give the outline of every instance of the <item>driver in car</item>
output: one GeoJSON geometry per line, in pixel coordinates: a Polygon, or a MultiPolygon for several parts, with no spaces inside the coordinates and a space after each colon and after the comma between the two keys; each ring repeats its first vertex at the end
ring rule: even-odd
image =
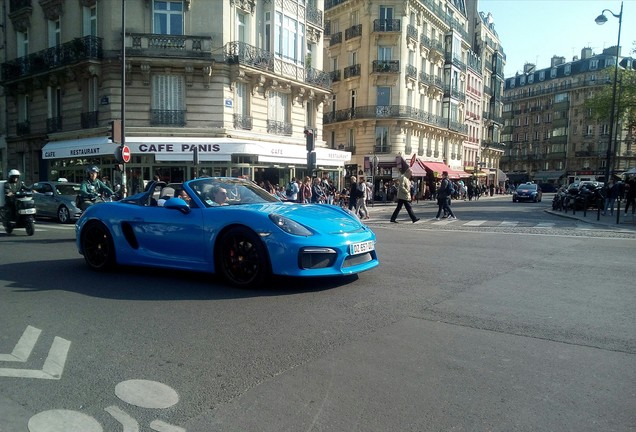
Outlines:
{"type": "Polygon", "coordinates": [[[213,201],[213,205],[228,205],[228,200],[227,191],[225,188],[218,186],[213,189],[212,192],[213,201]]]}
{"type": "Polygon", "coordinates": [[[94,204],[97,199],[100,195],[112,196],[114,193],[107,185],[98,178],[99,170],[98,166],[92,166],[86,169],[87,177],[82,183],[80,189],[80,206],[82,211],[94,204]]]}

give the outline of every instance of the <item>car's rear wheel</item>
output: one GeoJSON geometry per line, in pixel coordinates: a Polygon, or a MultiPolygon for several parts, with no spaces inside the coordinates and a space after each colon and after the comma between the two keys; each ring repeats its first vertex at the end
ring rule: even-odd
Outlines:
{"type": "Polygon", "coordinates": [[[270,274],[269,262],[266,249],[259,237],[250,229],[243,227],[234,227],[222,234],[218,241],[216,249],[216,263],[217,271],[231,285],[243,288],[254,288],[263,284],[270,274]]]}
{"type": "Polygon", "coordinates": [[[85,226],[81,233],[81,245],[84,257],[86,262],[91,269],[98,271],[104,271],[113,267],[115,262],[115,250],[113,240],[111,235],[107,228],[102,223],[94,222],[85,226]]]}
{"type": "Polygon", "coordinates": [[[70,213],[68,208],[64,205],[63,205],[58,208],[57,215],[58,221],[61,223],[69,223],[71,219],[70,213]]]}

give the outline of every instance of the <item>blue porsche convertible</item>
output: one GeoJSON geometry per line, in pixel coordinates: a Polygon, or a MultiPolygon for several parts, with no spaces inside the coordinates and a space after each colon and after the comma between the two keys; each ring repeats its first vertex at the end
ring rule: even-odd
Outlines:
{"type": "Polygon", "coordinates": [[[230,284],[239,287],[254,287],[262,285],[271,275],[307,277],[350,275],[371,269],[379,265],[375,247],[376,235],[354,215],[338,206],[319,204],[300,204],[281,201],[250,181],[236,178],[197,178],[179,185],[151,182],[144,192],[119,201],[93,205],[86,210],[76,224],[76,241],[78,249],[91,269],[105,272],[117,265],[138,265],[218,273],[230,284]]]}

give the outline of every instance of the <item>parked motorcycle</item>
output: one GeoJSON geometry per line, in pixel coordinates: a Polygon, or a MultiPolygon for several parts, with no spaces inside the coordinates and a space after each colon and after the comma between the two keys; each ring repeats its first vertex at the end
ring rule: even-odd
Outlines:
{"type": "Polygon", "coordinates": [[[32,192],[27,190],[20,190],[15,195],[15,207],[13,211],[4,207],[4,206],[0,209],[2,224],[7,234],[11,234],[15,228],[25,228],[28,236],[34,235],[35,231],[35,218],[36,210],[34,201],[32,196],[32,192]]]}

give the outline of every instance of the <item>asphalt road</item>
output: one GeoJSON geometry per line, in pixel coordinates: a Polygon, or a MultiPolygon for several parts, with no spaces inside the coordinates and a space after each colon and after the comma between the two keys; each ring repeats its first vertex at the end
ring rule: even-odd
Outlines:
{"type": "Polygon", "coordinates": [[[73,227],[41,221],[34,236],[0,234],[0,432],[81,432],[126,430],[193,431],[627,431],[636,430],[636,330],[634,280],[635,232],[557,217],[544,212],[549,202],[513,205],[503,198],[455,204],[458,222],[433,221],[434,209],[426,203],[415,206],[423,222],[412,224],[402,214],[398,225],[387,223],[392,206],[374,206],[369,223],[377,233],[381,267],[355,278],[321,280],[276,279],[270,288],[257,291],[229,289],[211,275],[129,268],[101,276],[88,270],[75,249],[73,227]]]}

